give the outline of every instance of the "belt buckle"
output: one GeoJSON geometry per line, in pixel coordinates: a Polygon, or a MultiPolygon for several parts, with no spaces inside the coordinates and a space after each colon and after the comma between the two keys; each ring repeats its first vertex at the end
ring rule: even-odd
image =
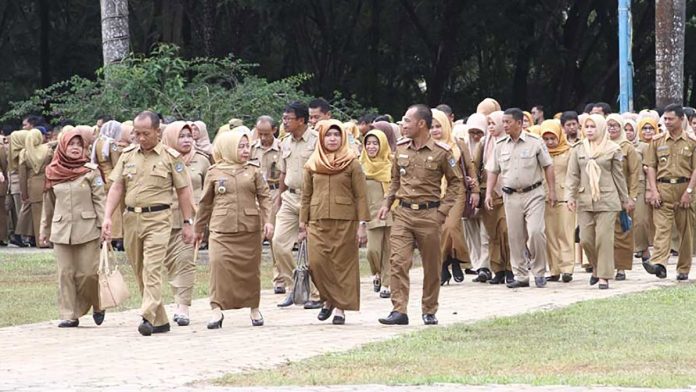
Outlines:
{"type": "Polygon", "coordinates": [[[525,192],[525,188],[517,188],[519,189],[515,189],[513,190],[517,193],[523,193],[525,192]]]}
{"type": "Polygon", "coordinates": [[[671,178],[669,181],[670,184],[676,184],[678,183],[678,179],[674,178],[671,178]]]}
{"type": "Polygon", "coordinates": [[[138,213],[142,213],[143,211],[144,210],[140,207],[134,207],[134,212],[138,213]]]}
{"type": "Polygon", "coordinates": [[[419,204],[415,203],[416,204],[410,204],[410,208],[413,210],[419,210],[420,208],[419,204]]]}

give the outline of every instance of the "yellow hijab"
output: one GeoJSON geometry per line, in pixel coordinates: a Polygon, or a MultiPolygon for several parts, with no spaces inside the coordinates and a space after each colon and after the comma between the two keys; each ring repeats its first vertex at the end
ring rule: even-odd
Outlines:
{"type": "Polygon", "coordinates": [[[316,147],[304,167],[316,173],[331,175],[342,172],[356,157],[355,153],[349,148],[347,134],[343,126],[343,123],[337,120],[332,119],[330,120],[323,120],[316,123],[316,129],[319,134],[316,147]],[[324,145],[324,140],[327,134],[330,129],[338,129],[341,134],[341,144],[337,151],[331,152],[326,151],[324,145]]]}
{"type": "Polygon", "coordinates": [[[13,172],[19,167],[20,153],[25,147],[26,140],[29,133],[29,131],[25,130],[16,130],[10,134],[9,141],[10,139],[10,147],[9,172],[13,172]]]}
{"type": "Polygon", "coordinates": [[[48,144],[43,143],[43,134],[37,129],[31,129],[28,134],[25,143],[24,157],[35,174],[39,174],[41,170],[49,149],[48,144]]]}
{"type": "Polygon", "coordinates": [[[437,121],[440,125],[442,130],[441,134],[441,138],[438,140],[447,144],[452,149],[452,153],[456,161],[460,160],[461,152],[453,136],[452,129],[452,125],[450,121],[448,116],[443,112],[437,109],[432,109],[433,120],[437,121]]]}
{"type": "Polygon", "coordinates": [[[653,137],[659,133],[659,129],[658,127],[657,120],[650,116],[647,116],[640,119],[636,127],[636,132],[640,141],[649,142],[649,140],[646,140],[644,134],[643,129],[646,124],[650,124],[653,128],[653,137]]]}
{"type": "Polygon", "coordinates": [[[627,140],[624,128],[624,119],[620,114],[616,113],[612,113],[606,117],[607,125],[607,130],[608,128],[608,123],[610,120],[614,121],[618,123],[620,128],[620,133],[617,139],[613,140],[610,135],[609,138],[615,143],[620,144],[627,140]]]}
{"type": "Polygon", "coordinates": [[[565,132],[562,131],[561,125],[559,120],[555,119],[545,120],[540,124],[541,135],[548,133],[555,135],[558,140],[558,145],[554,148],[549,148],[548,150],[551,156],[559,155],[569,150],[570,148],[565,135],[565,132]]]}
{"type": "Polygon", "coordinates": [[[539,136],[542,136],[542,127],[539,125],[531,125],[531,126],[527,128],[526,132],[539,136]]]}
{"type": "Polygon", "coordinates": [[[535,125],[533,117],[531,113],[527,111],[523,111],[523,113],[524,117],[528,120],[529,124],[529,126],[528,128],[535,125]]]}
{"type": "Polygon", "coordinates": [[[238,146],[245,136],[249,141],[251,136],[248,130],[239,130],[239,132],[225,132],[216,136],[213,146],[213,157],[218,168],[225,169],[237,169],[244,165],[238,153],[238,146]]]}
{"type": "Polygon", "coordinates": [[[619,145],[610,140],[607,130],[606,121],[603,116],[596,114],[592,114],[587,117],[582,124],[584,129],[588,121],[594,122],[596,129],[596,136],[595,141],[590,141],[587,137],[582,141],[585,152],[589,159],[586,165],[586,171],[588,175],[592,199],[594,202],[599,201],[601,194],[599,185],[601,174],[601,169],[596,162],[596,158],[606,155],[614,153],[620,149],[619,145]]]}
{"type": "Polygon", "coordinates": [[[363,142],[363,148],[359,160],[367,179],[371,179],[382,183],[384,192],[387,192],[391,181],[392,164],[391,159],[391,151],[385,133],[379,130],[374,129],[366,133],[363,142]],[[373,158],[369,157],[365,147],[368,136],[373,136],[377,138],[379,143],[379,149],[377,155],[373,158]]]}

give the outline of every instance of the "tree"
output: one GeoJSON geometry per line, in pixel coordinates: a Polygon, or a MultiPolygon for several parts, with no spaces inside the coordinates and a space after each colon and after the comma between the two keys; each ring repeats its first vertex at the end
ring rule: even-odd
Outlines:
{"type": "Polygon", "coordinates": [[[129,35],[128,12],[128,0],[100,0],[101,9],[102,41],[103,62],[105,66],[118,63],[128,55],[129,51],[129,35]]]}
{"type": "Polygon", "coordinates": [[[685,0],[656,0],[655,25],[656,48],[655,55],[656,74],[655,87],[656,107],[662,107],[674,103],[683,105],[684,81],[684,59],[685,15],[686,7],[685,0]]]}

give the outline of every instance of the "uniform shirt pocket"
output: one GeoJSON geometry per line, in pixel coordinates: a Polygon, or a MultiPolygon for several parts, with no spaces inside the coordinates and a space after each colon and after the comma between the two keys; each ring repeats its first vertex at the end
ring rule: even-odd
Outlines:
{"type": "Polygon", "coordinates": [[[81,218],[84,219],[95,219],[96,217],[96,213],[93,211],[82,211],[81,214],[81,218]]]}
{"type": "Polygon", "coordinates": [[[228,213],[228,209],[226,208],[214,208],[213,212],[212,213],[213,216],[220,216],[227,215],[228,213]]]}
{"type": "Polygon", "coordinates": [[[54,215],[52,219],[52,222],[60,222],[62,219],[62,215],[54,215]]]}
{"type": "Polygon", "coordinates": [[[335,196],[334,199],[335,203],[338,204],[345,205],[349,205],[353,204],[353,202],[352,198],[344,196],[335,196]]]}
{"type": "Polygon", "coordinates": [[[432,160],[426,160],[424,165],[426,169],[431,170],[438,170],[439,168],[439,163],[432,160]]]}
{"type": "Polygon", "coordinates": [[[259,213],[258,209],[254,208],[244,208],[244,211],[245,215],[252,216],[258,216],[259,214],[259,213]]]}
{"type": "Polygon", "coordinates": [[[511,159],[511,155],[509,154],[501,154],[499,157],[499,164],[501,168],[501,169],[505,170],[509,168],[511,159]]]}

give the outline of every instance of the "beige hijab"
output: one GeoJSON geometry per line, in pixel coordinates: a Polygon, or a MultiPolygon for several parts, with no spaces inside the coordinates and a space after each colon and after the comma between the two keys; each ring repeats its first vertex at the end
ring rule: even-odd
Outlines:
{"type": "Polygon", "coordinates": [[[319,134],[316,147],[304,167],[316,173],[331,175],[339,173],[346,169],[356,157],[355,153],[349,148],[347,134],[341,122],[337,120],[320,120],[316,125],[316,129],[319,134]],[[334,128],[339,130],[341,134],[341,144],[337,151],[331,152],[327,151],[324,146],[324,140],[329,130],[334,128]]]}
{"type": "Polygon", "coordinates": [[[586,172],[588,175],[592,200],[595,202],[599,201],[601,194],[599,185],[601,174],[601,169],[595,160],[602,156],[613,154],[620,149],[619,145],[613,142],[609,139],[609,135],[607,131],[606,121],[603,116],[597,114],[593,114],[584,120],[583,125],[584,129],[589,121],[595,122],[596,130],[596,136],[594,141],[590,141],[587,137],[582,141],[584,150],[588,158],[586,166],[586,172]]]}
{"type": "Polygon", "coordinates": [[[485,115],[489,115],[496,111],[501,111],[501,107],[499,103],[495,99],[491,98],[486,98],[481,101],[477,107],[477,112],[485,115]]]}
{"type": "Polygon", "coordinates": [[[181,153],[181,157],[185,164],[189,165],[196,153],[195,147],[191,148],[191,149],[188,153],[184,153],[178,149],[178,140],[181,133],[184,129],[188,129],[190,131],[190,126],[187,122],[183,121],[175,121],[166,125],[166,126],[162,133],[161,140],[164,145],[174,149],[181,153]]]}
{"type": "Polygon", "coordinates": [[[249,141],[251,136],[250,132],[247,127],[246,131],[241,129],[237,132],[227,132],[217,135],[213,147],[213,156],[217,167],[224,169],[237,169],[242,167],[246,163],[241,160],[238,151],[238,146],[245,136],[249,141]]]}
{"type": "Polygon", "coordinates": [[[618,123],[620,128],[620,133],[617,139],[613,140],[609,135],[610,140],[620,145],[625,141],[628,141],[625,132],[624,128],[625,120],[620,114],[616,113],[612,113],[606,117],[607,125],[607,134],[608,132],[608,123],[610,120],[614,121],[618,123]]]}
{"type": "Polygon", "coordinates": [[[10,156],[8,170],[10,173],[18,169],[20,161],[20,153],[24,150],[29,132],[28,130],[16,130],[11,133],[9,138],[10,142],[10,148],[9,146],[10,156]]]}
{"type": "Polygon", "coordinates": [[[199,130],[198,134],[199,134],[197,139],[194,139],[195,145],[198,149],[206,153],[207,154],[211,154],[213,147],[210,141],[209,135],[207,129],[207,125],[202,121],[194,121],[193,123],[199,130]]]}
{"type": "Polygon", "coordinates": [[[42,169],[43,165],[48,153],[49,145],[43,142],[43,134],[37,129],[32,129],[27,136],[25,144],[24,157],[29,166],[35,174],[39,174],[42,169]]]}
{"type": "Polygon", "coordinates": [[[452,130],[452,126],[450,121],[447,115],[443,112],[437,109],[432,109],[433,120],[437,121],[440,125],[442,130],[441,137],[438,141],[440,141],[446,144],[451,148],[454,159],[458,161],[461,156],[461,152],[454,138],[452,130]]]}

